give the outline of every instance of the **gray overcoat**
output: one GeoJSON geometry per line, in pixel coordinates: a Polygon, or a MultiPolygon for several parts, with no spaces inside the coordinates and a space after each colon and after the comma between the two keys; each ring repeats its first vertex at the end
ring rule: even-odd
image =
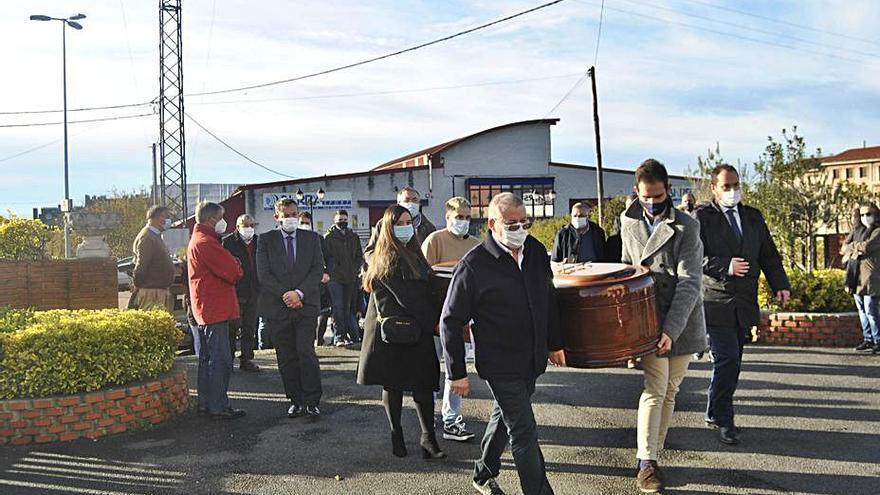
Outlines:
{"type": "Polygon", "coordinates": [[[702,269],[703,247],[700,239],[699,222],[687,214],[677,210],[670,205],[666,210],[664,218],[651,235],[640,202],[635,202],[621,216],[622,261],[627,264],[647,266],[654,279],[661,330],[674,341],[670,355],[676,356],[705,351],[707,347],[706,329],[703,304],[702,269]]]}

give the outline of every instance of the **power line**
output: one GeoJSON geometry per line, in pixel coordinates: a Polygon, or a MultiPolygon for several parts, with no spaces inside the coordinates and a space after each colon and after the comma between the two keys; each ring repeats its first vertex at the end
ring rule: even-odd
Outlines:
{"type": "Polygon", "coordinates": [[[770,31],[764,30],[741,24],[733,23],[676,9],[665,7],[648,2],[643,2],[635,0],[624,0],[630,3],[675,13],[682,15],[723,25],[767,35],[772,36],[777,36],[791,40],[824,48],[828,48],[833,50],[844,51],[875,58],[880,58],[879,54],[851,49],[819,42],[791,35],[770,31]]]}
{"type": "Polygon", "coordinates": [[[709,2],[697,0],[685,0],[690,2],[703,5],[720,10],[739,14],[773,22],[798,28],[820,33],[861,42],[880,46],[880,41],[873,40],[849,35],[801,24],[791,22],[771,17],[723,6],[713,4],[709,2]]]}
{"type": "Polygon", "coordinates": [[[602,0],[602,2],[600,10],[600,14],[597,32],[596,46],[595,47],[594,62],[593,66],[597,66],[602,28],[603,20],[605,4],[605,0],[602,0]]]}
{"type": "Polygon", "coordinates": [[[39,145],[17,153],[1,158],[0,157],[0,162],[4,162],[30,153],[47,147],[58,143],[62,140],[58,139],[53,141],[39,145]]]}
{"type": "Polygon", "coordinates": [[[528,14],[560,3],[566,0],[554,0],[549,2],[481,25],[427,42],[383,55],[353,63],[313,73],[280,80],[240,87],[188,94],[184,96],[203,96],[235,92],[268,87],[302,80],[345,70],[375,62],[400,55],[457,38],[528,14]]]}
{"type": "Polygon", "coordinates": [[[205,132],[231,151],[253,164],[263,169],[283,177],[294,179],[295,177],[288,175],[263,165],[236,149],[228,143],[205,127],[188,113],[184,112],[185,116],[205,132]]]}
{"type": "MultiPolygon", "coordinates": [[[[69,121],[68,124],[75,124],[97,122],[120,120],[139,118],[157,115],[151,112],[142,114],[122,116],[88,119],[73,121],[69,121]]],[[[6,124],[0,125],[0,128],[10,128],[33,127],[40,126],[59,125],[63,124],[63,121],[59,122],[47,122],[18,124],[6,124]]]]}
{"type": "Polygon", "coordinates": [[[589,70],[583,74],[560,100],[544,115],[545,119],[555,112],[559,108],[580,86],[589,76],[589,70]]]}
{"type": "Polygon", "coordinates": [[[407,89],[367,92],[331,94],[294,97],[282,97],[272,98],[227,100],[191,103],[190,105],[240,104],[268,102],[287,101],[313,100],[371,96],[381,96],[397,94],[417,93],[435,91],[513,84],[567,78],[581,75],[581,72],[568,74],[535,78],[529,78],[510,80],[491,81],[479,83],[407,89]]]}
{"type": "MultiPolygon", "coordinates": [[[[154,104],[157,100],[153,100],[139,103],[124,104],[105,106],[83,107],[68,109],[68,112],[85,111],[103,110],[127,108],[145,106],[154,104]]],[[[63,112],[63,109],[58,109],[56,110],[41,110],[19,111],[6,111],[0,112],[0,115],[17,115],[38,114],[59,113],[63,112]]]]}

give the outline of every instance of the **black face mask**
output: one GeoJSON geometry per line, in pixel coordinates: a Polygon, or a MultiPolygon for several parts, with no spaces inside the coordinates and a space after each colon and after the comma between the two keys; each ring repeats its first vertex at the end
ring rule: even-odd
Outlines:
{"type": "Polygon", "coordinates": [[[695,207],[693,203],[688,202],[686,206],[686,211],[691,212],[693,211],[695,207]]]}
{"type": "Polygon", "coordinates": [[[339,229],[344,230],[348,228],[348,222],[346,221],[339,221],[341,222],[337,222],[336,225],[339,229]]]}

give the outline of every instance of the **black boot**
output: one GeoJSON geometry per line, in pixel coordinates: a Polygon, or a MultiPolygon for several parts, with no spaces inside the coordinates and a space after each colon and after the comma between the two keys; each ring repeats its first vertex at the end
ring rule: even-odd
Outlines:
{"type": "Polygon", "coordinates": [[[433,431],[428,433],[423,433],[420,442],[424,459],[443,459],[447,457],[446,453],[441,450],[437,442],[436,435],[433,431]]]}
{"type": "Polygon", "coordinates": [[[408,453],[407,450],[402,433],[399,431],[395,432],[392,432],[391,438],[392,448],[393,455],[397,457],[406,457],[408,453]]]}
{"type": "Polygon", "coordinates": [[[858,346],[853,350],[858,351],[871,351],[874,345],[873,342],[869,341],[865,340],[867,341],[864,341],[858,346]]]}

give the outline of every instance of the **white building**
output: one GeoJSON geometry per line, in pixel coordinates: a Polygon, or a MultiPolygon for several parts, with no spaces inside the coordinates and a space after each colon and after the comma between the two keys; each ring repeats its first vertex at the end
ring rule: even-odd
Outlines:
{"type": "MultiPolygon", "coordinates": [[[[398,189],[410,185],[422,193],[423,213],[440,229],[444,224],[444,204],[448,198],[458,195],[468,198],[474,206],[472,228],[476,230],[484,223],[488,204],[493,195],[508,190],[525,198],[529,215],[536,219],[565,215],[576,201],[597,202],[596,167],[583,165],[553,162],[551,155],[551,128],[559,119],[541,119],[507,124],[427,148],[391,161],[364,172],[243,185],[224,204],[231,230],[237,216],[245,211],[256,218],[259,233],[274,228],[273,204],[282,197],[294,197],[299,189],[312,199],[320,188],[326,193],[324,199],[313,204],[315,229],[322,233],[331,227],[335,210],[344,209],[349,213],[351,227],[365,236],[387,207],[395,203],[398,189]],[[551,200],[551,191],[555,192],[555,200],[551,200]]],[[[633,190],[634,170],[603,168],[605,194],[607,198],[628,194],[633,190]]],[[[692,187],[686,177],[671,175],[672,197],[676,202],[692,187]]],[[[308,201],[300,201],[300,211],[309,211],[308,201]]]]}

